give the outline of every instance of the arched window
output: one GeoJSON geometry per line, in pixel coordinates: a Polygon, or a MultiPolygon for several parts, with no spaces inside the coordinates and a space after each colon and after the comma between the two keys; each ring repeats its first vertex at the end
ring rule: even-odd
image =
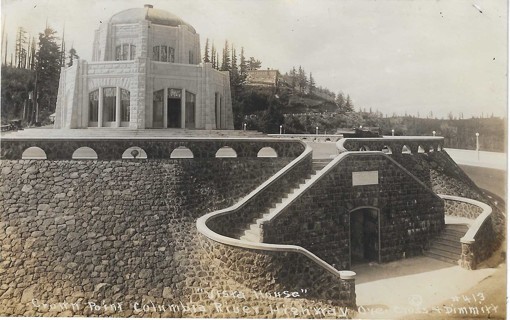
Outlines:
{"type": "Polygon", "coordinates": [[[127,90],[121,88],[121,102],[120,100],[121,106],[121,121],[125,122],[129,122],[130,120],[130,92],[127,90]]]}
{"type": "Polygon", "coordinates": [[[170,158],[194,158],[194,156],[191,150],[190,149],[183,146],[177,147],[179,148],[174,149],[170,156],[170,158]]]}
{"type": "Polygon", "coordinates": [[[131,147],[125,150],[123,154],[122,155],[122,159],[147,159],[147,155],[145,151],[142,148],[138,147],[134,146],[136,147],[131,147]]]}
{"type": "Polygon", "coordinates": [[[99,90],[95,90],[89,93],[89,121],[92,122],[97,122],[98,120],[99,99],[99,90]]]}

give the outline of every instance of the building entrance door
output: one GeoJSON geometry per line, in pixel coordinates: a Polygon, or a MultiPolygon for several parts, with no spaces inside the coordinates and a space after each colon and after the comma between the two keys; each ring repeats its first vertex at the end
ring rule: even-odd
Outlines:
{"type": "Polygon", "coordinates": [[[377,209],[369,208],[363,208],[352,211],[350,214],[350,240],[351,264],[371,262],[379,262],[379,250],[380,252],[379,237],[380,230],[379,223],[379,212],[377,209]]]}
{"type": "Polygon", "coordinates": [[[181,128],[181,99],[179,98],[168,98],[167,111],[167,127],[170,128],[181,128]]]}

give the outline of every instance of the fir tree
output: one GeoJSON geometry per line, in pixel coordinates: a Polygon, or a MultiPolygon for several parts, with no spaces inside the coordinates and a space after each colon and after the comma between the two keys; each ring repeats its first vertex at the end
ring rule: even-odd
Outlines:
{"type": "Polygon", "coordinates": [[[215,49],[214,43],[212,43],[211,54],[211,60],[212,66],[214,69],[218,69],[218,65],[217,56],[216,47],[215,49]]]}
{"type": "Polygon", "coordinates": [[[206,63],[207,63],[211,62],[209,56],[209,40],[207,37],[204,52],[203,62],[206,63]]]}
{"type": "Polygon", "coordinates": [[[66,65],[69,67],[73,65],[74,59],[79,59],[79,57],[76,53],[76,50],[72,47],[69,51],[69,63],[66,65]]]}
{"type": "Polygon", "coordinates": [[[241,47],[240,59],[239,70],[240,76],[245,78],[248,67],[246,59],[244,55],[244,47],[241,47]]]}
{"type": "Polygon", "coordinates": [[[228,40],[226,40],[225,43],[222,54],[222,63],[220,69],[220,71],[230,71],[231,69],[231,64],[230,49],[228,44],[228,40]]]}
{"type": "Polygon", "coordinates": [[[248,69],[251,70],[256,70],[260,69],[261,65],[261,61],[260,60],[256,60],[254,57],[250,57],[250,59],[248,63],[248,69]]]}
{"type": "Polygon", "coordinates": [[[39,34],[39,51],[37,55],[36,68],[36,92],[41,118],[36,115],[35,120],[33,117],[32,122],[47,118],[50,114],[54,112],[57,98],[58,86],[59,83],[61,55],[60,49],[57,43],[56,31],[48,27],[43,31],[45,32],[39,34]]]}
{"type": "Polygon", "coordinates": [[[313,93],[315,89],[315,85],[316,85],[314,78],[313,79],[312,74],[310,71],[308,84],[309,92],[309,93],[313,93]]]}

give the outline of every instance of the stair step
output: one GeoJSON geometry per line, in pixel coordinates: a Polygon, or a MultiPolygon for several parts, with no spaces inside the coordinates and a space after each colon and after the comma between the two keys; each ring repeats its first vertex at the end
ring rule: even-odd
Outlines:
{"type": "Polygon", "coordinates": [[[240,241],[241,240],[252,242],[255,242],[260,243],[260,238],[257,238],[257,237],[250,234],[251,235],[245,235],[240,237],[240,241]]]}
{"type": "Polygon", "coordinates": [[[460,257],[454,258],[447,256],[441,255],[443,254],[438,254],[434,252],[429,251],[424,253],[425,256],[438,260],[450,263],[456,265],[458,264],[458,261],[460,257]]]}
{"type": "Polygon", "coordinates": [[[456,256],[460,257],[461,252],[461,248],[456,248],[446,245],[444,245],[437,243],[430,245],[430,251],[440,252],[439,251],[449,255],[456,256]]]}
{"type": "Polygon", "coordinates": [[[460,237],[461,239],[463,235],[461,236],[457,235],[441,234],[439,237],[439,238],[452,241],[459,242],[460,242],[460,237]]]}
{"type": "Polygon", "coordinates": [[[461,244],[459,241],[455,241],[442,238],[437,238],[431,242],[431,248],[434,244],[438,244],[455,248],[460,250],[461,248],[461,244]]]}

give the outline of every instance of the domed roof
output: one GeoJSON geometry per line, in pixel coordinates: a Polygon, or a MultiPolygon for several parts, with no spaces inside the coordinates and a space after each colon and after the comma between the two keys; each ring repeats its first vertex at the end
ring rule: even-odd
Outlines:
{"type": "Polygon", "coordinates": [[[154,9],[152,5],[145,5],[144,8],[134,8],[125,10],[118,13],[112,16],[109,23],[116,24],[123,24],[136,23],[142,20],[146,20],[150,21],[154,24],[177,27],[181,25],[185,25],[190,28],[193,33],[196,33],[195,29],[190,25],[182,20],[182,19],[171,13],[163,10],[154,9]]]}

